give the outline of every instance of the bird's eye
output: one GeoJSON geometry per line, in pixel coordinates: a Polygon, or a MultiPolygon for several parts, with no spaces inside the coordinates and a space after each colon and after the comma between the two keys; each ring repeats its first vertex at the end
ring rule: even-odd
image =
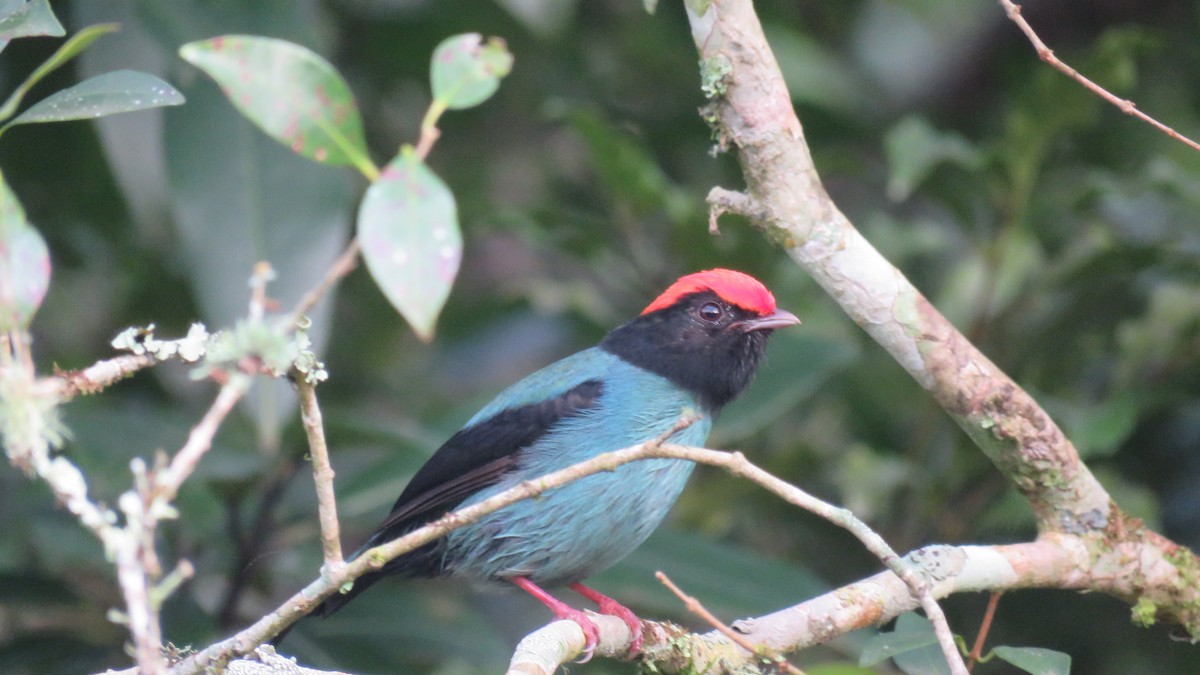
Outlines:
{"type": "Polygon", "coordinates": [[[724,311],[722,307],[717,303],[713,302],[708,302],[701,306],[698,311],[698,315],[705,321],[714,323],[718,321],[723,317],[724,311]]]}

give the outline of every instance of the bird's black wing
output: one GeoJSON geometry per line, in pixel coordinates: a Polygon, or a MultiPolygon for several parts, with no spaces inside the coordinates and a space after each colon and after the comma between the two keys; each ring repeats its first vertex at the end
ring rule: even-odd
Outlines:
{"type": "Polygon", "coordinates": [[[391,512],[368,541],[370,546],[381,544],[453,509],[473,493],[499,482],[515,465],[518,451],[534,443],[561,420],[595,405],[603,389],[602,381],[593,379],[584,382],[554,397],[539,402],[507,409],[459,431],[446,441],[418,471],[397,500],[391,512]]]}
{"type": "MultiPolygon", "coordinates": [[[[595,406],[604,388],[600,380],[591,379],[545,401],[507,409],[461,430],[448,439],[416,473],[395,504],[391,512],[353,557],[368,549],[390,541],[452,510],[473,494],[500,481],[516,464],[518,451],[534,443],[563,419],[595,406]]],[[[395,574],[412,577],[437,575],[440,571],[440,547],[443,539],[409,552],[387,563],[381,570],[370,572],[358,578],[348,592],[328,597],[313,613],[329,616],[383,577],[395,574]]]]}
{"type": "Polygon", "coordinates": [[[513,466],[517,451],[534,443],[562,419],[594,406],[603,389],[601,380],[588,380],[556,396],[537,403],[510,408],[457,432],[441,446],[413,477],[394,505],[391,512],[380,529],[399,522],[412,520],[423,515],[438,516],[455,507],[471,494],[498,482],[513,466]]]}

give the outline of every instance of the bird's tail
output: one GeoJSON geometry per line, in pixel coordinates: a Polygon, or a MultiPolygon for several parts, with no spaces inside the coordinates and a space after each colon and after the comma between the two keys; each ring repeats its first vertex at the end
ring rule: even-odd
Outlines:
{"type": "MultiPolygon", "coordinates": [[[[387,575],[384,571],[373,571],[365,574],[356,579],[353,585],[348,591],[335,594],[327,598],[310,612],[308,616],[314,616],[325,618],[335,613],[359,594],[387,575]]],[[[278,646],[296,625],[298,621],[290,625],[269,641],[272,646],[278,646]]]]}
{"type": "Polygon", "coordinates": [[[327,598],[309,614],[325,618],[335,613],[354,598],[388,574],[382,570],[369,572],[357,578],[349,590],[332,595],[327,598]]]}

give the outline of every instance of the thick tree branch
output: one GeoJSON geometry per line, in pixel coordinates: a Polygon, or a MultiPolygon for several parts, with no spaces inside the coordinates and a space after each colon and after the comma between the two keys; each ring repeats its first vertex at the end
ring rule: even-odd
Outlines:
{"type": "MultiPolygon", "coordinates": [[[[1126,594],[1113,587],[1102,589],[1126,599],[1152,603],[1158,619],[1181,623],[1193,637],[1200,637],[1200,560],[1190,551],[1148,531],[1120,511],[1079,457],[1073,445],[1034,399],[967,341],[896,268],[864,239],[830,199],[820,181],[778,67],[749,0],[715,0],[702,15],[688,10],[694,40],[700,54],[705,88],[715,96],[705,115],[715,126],[721,143],[735,147],[747,182],[747,200],[728,199],[728,192],[716,190],[709,196],[714,208],[740,211],[790,254],[841,306],[923,386],[1033,505],[1044,541],[1058,541],[1050,535],[1079,535],[1111,552],[1132,548],[1169,563],[1152,585],[1139,568],[1124,567],[1126,594]]],[[[1115,581],[1096,578],[1092,587],[1115,581]]]]}
{"type": "MultiPolygon", "coordinates": [[[[691,15],[693,34],[703,61],[730,63],[722,81],[723,96],[713,101],[720,132],[737,149],[753,206],[742,212],[785,249],[827,292],[937,400],[1023,492],[1036,510],[1042,531],[1080,532],[1105,525],[1112,509],[1109,496],[1081,462],[1072,444],[1033,399],[968,342],[892,264],[864,239],[830,199],[818,176],[781,75],[749,0],[719,0],[702,16],[691,15]]],[[[722,208],[737,208],[737,202],[721,199],[722,208]]]]}

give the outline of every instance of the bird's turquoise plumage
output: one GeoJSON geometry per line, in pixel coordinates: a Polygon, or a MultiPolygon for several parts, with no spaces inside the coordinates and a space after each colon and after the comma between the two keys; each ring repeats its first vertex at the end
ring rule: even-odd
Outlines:
{"type": "MultiPolygon", "coordinates": [[[[473,581],[524,576],[538,583],[552,584],[577,581],[609,567],[641,544],[666,516],[695,465],[681,460],[652,459],[626,464],[613,471],[596,474],[496,512],[449,535],[443,555],[445,573],[473,581]]],[[[693,394],[600,348],[590,348],[537,371],[502,392],[466,425],[473,426],[508,408],[553,398],[586,381],[600,381],[603,390],[595,405],[563,419],[521,453],[518,464],[503,480],[465,500],[462,505],[473,504],[523,481],[575,464],[594,456],[656,438],[667,432],[686,411],[701,412],[700,404],[693,394]]],[[[671,442],[702,446],[713,423],[706,417],[672,435],[671,442]]]]}
{"type": "MultiPolygon", "coordinates": [[[[799,322],[794,315],[778,309],[770,292],[759,281],[739,272],[717,269],[684,276],[667,289],[636,318],[608,333],[600,344],[537,371],[500,393],[450,438],[416,472],[388,514],[356,554],[403,535],[459,507],[474,504],[518,484],[604,453],[663,437],[686,412],[701,415],[698,421],[673,433],[670,442],[703,446],[716,413],[749,385],[772,330],[799,322]]],[[[693,469],[692,462],[651,458],[569,483],[531,500],[517,502],[401,556],[358,578],[348,592],[326,598],[316,612],[327,617],[383,577],[453,576],[474,583],[510,581],[538,598],[558,616],[577,621],[585,633],[585,654],[590,654],[599,637],[594,622],[538,587],[563,583],[597,603],[602,611],[619,615],[633,633],[632,651],[640,646],[641,625],[630,610],[578,582],[620,560],[644,541],[666,516],[693,469]]]]}

